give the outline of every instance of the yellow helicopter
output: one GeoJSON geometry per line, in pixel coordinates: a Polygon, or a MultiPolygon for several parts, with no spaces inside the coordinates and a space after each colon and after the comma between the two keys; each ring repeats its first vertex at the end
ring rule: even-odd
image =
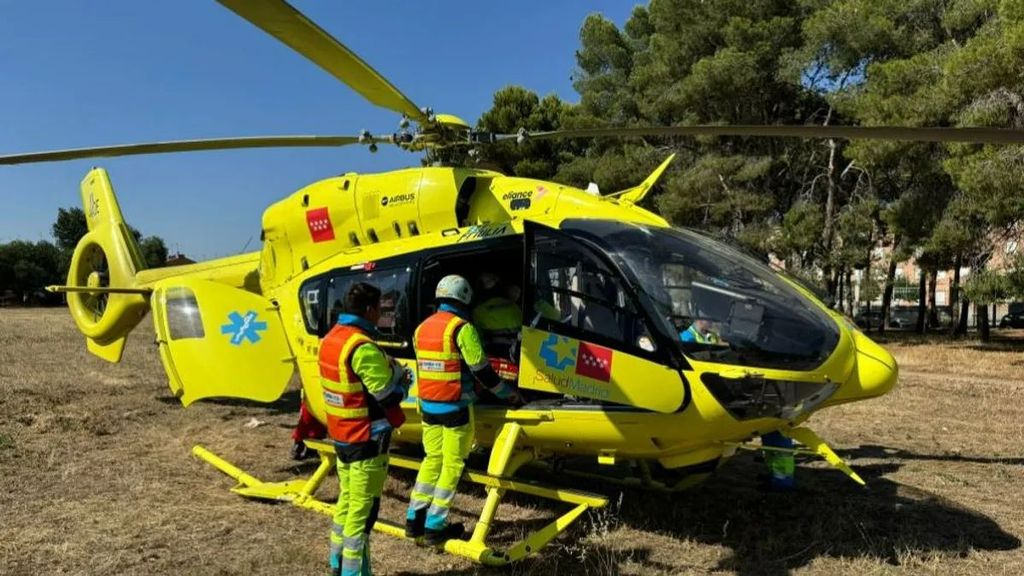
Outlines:
{"type": "MultiPolygon", "coordinates": [[[[129,333],[152,308],[156,338],[172,392],[187,406],[204,398],[229,397],[271,403],[282,396],[297,369],[311,413],[326,420],[317,362],[319,341],[336,319],[336,303],[352,283],[366,280],[382,289],[381,344],[414,372],[413,328],[432,312],[433,286],[446,274],[498,273],[506,283],[521,286],[524,324],[514,364],[525,406],[478,405],[477,443],[491,449],[486,471],[466,473],[469,480],[484,486],[488,496],[470,537],[446,542],[445,550],[493,566],[519,560],[541,549],[588,509],[607,504],[603,495],[515,479],[524,464],[587,456],[601,465],[633,463],[638,475],[626,481],[654,488],[681,489],[701,480],[740,449],[765,449],[751,440],[778,430],[854,479],[863,482],[805,423],[814,412],[830,406],[882,396],[896,385],[897,367],[893,357],[799,284],[746,255],[698,233],[672,228],[664,219],[639,205],[672,161],[671,155],[638,186],[610,195],[474,168],[426,167],[375,174],[346,174],[317,181],[265,209],[260,251],[186,266],[146,269],[105,170],[94,168],[82,180],[81,195],[89,230],[74,252],[66,285],[51,289],[67,293],[69,309],[92,354],[119,363],[129,333]],[[487,543],[500,499],[510,490],[569,504],[572,509],[503,550],[487,543]],[[698,320],[716,331],[718,342],[686,342],[679,335],[698,320]],[[654,479],[656,470],[678,471],[671,483],[654,479]]],[[[1022,132],[1000,129],[783,126],[664,126],[492,134],[478,131],[459,118],[418,107],[355,54],[283,0],[220,0],[221,4],[314,62],[372,102],[402,115],[401,131],[390,135],[253,137],[149,143],[0,156],[0,164],[233,148],[395,145],[413,152],[449,146],[509,145],[529,139],[695,135],[881,139],[999,143],[1024,143],[1022,132]]],[[[233,490],[246,497],[280,500],[328,514],[332,507],[314,496],[335,463],[331,444],[312,441],[322,460],[310,478],[264,483],[198,445],[193,452],[239,482],[233,490]]],[[[409,422],[396,433],[399,444],[419,442],[419,418],[414,397],[403,405],[409,422]]],[[[375,528],[402,537],[402,528],[380,519],[375,528]]],[[[393,465],[416,469],[416,459],[395,455],[393,465]]]]}

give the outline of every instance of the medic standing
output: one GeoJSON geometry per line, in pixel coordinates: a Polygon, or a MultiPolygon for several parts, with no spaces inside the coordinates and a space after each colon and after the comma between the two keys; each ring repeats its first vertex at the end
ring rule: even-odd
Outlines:
{"type": "Polygon", "coordinates": [[[330,536],[330,568],[333,575],[353,576],[370,574],[369,535],[377,517],[388,465],[388,451],[392,430],[400,426],[405,418],[399,404],[407,395],[411,379],[402,366],[387,356],[374,340],[377,336],[376,324],[380,316],[380,289],[366,283],[356,283],[347,293],[337,323],[320,344],[319,362],[327,419],[328,434],[335,444],[340,489],[330,536]]]}
{"type": "Polygon", "coordinates": [[[411,494],[406,523],[406,536],[412,538],[423,536],[427,545],[435,546],[462,535],[464,528],[461,523],[448,523],[448,517],[457,486],[474,441],[473,405],[476,400],[475,387],[476,381],[498,398],[513,404],[518,403],[519,397],[511,385],[500,378],[489,362],[478,331],[469,320],[472,289],[464,277],[449,274],[439,282],[435,293],[439,309],[416,328],[414,343],[417,362],[418,396],[423,422],[422,437],[425,454],[411,494]]]}

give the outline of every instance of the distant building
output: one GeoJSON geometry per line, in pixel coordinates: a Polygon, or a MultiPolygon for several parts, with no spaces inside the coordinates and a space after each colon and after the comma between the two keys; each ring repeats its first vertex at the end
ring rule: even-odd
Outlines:
{"type": "Polygon", "coordinates": [[[165,266],[178,266],[197,263],[195,261],[190,259],[181,253],[175,253],[170,255],[169,255],[166,261],[165,266]]]}
{"type": "MultiPolygon", "coordinates": [[[[897,264],[895,271],[895,283],[892,302],[893,306],[916,306],[919,295],[919,279],[920,271],[915,258],[897,264]]],[[[1024,231],[1020,231],[1007,238],[993,239],[994,250],[985,267],[990,270],[1005,270],[1017,255],[1024,238],[1024,231]]],[[[951,290],[954,274],[954,269],[937,271],[935,282],[935,303],[937,307],[949,307],[952,302],[951,290]]],[[[873,253],[872,274],[877,280],[879,275],[884,274],[891,248],[887,246],[878,246],[873,253]]],[[[863,271],[857,271],[854,276],[854,296],[859,308],[865,304],[860,298],[861,286],[864,276],[863,271]]],[[[1013,304],[1001,304],[993,306],[993,321],[998,321],[999,316],[1020,306],[1013,304]]],[[[960,270],[960,283],[961,289],[971,276],[971,266],[963,266],[960,270]]],[[[882,304],[879,295],[871,303],[873,307],[882,304]]],[[[974,311],[972,306],[968,316],[972,318],[974,311]]]]}

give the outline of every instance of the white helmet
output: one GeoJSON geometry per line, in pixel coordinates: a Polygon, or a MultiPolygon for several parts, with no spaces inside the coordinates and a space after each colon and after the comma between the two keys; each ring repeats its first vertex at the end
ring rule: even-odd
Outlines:
{"type": "Polygon", "coordinates": [[[460,275],[448,275],[441,279],[437,286],[435,296],[439,299],[451,299],[461,302],[466,305],[469,305],[472,299],[472,290],[468,281],[460,275]]]}

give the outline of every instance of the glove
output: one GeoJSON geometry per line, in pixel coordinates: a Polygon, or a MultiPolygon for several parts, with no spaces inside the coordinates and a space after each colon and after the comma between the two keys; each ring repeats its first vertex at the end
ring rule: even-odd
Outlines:
{"type": "Polygon", "coordinates": [[[389,358],[392,375],[390,383],[395,386],[403,386],[406,379],[406,370],[403,365],[393,358],[389,358]]]}
{"type": "Polygon", "coordinates": [[[411,369],[407,368],[392,357],[390,361],[392,373],[391,385],[402,391],[402,401],[408,397],[409,390],[413,381],[413,375],[411,369]]]}

